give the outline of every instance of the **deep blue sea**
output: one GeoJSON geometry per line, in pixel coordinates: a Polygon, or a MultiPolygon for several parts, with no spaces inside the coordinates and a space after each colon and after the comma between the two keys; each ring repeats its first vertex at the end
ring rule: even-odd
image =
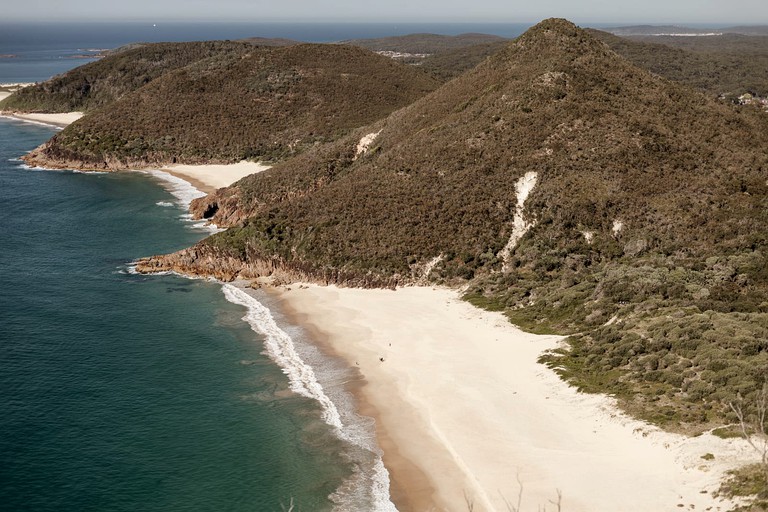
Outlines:
{"type": "MultiPolygon", "coordinates": [[[[294,506],[293,511],[395,511],[388,494],[388,477],[375,444],[372,421],[355,415],[355,403],[344,384],[354,376],[341,362],[327,356],[262,293],[247,294],[229,285],[168,275],[141,276],[132,271],[131,263],[139,257],[182,249],[210,234],[210,229],[191,222],[185,214],[189,200],[199,193],[188,184],[163,173],[130,172],[106,174],[29,169],[18,158],[56,133],[53,127],[0,118],[0,199],[5,211],[0,226],[0,511],[52,511],[281,511],[294,506]]],[[[513,37],[525,30],[525,25],[293,24],[0,24],[0,83],[42,81],[92,60],[72,57],[133,42],[282,37],[318,42],[422,32],[450,34],[484,32],[513,37]]]]}

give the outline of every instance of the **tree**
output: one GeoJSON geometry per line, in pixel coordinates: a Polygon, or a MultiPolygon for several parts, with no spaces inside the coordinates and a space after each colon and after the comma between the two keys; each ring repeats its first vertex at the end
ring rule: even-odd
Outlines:
{"type": "Polygon", "coordinates": [[[765,382],[761,390],[757,395],[754,406],[754,410],[749,414],[744,412],[742,400],[736,403],[729,401],[729,405],[738,418],[742,436],[758,454],[761,459],[761,466],[765,480],[766,486],[768,486],[768,432],[766,428],[766,421],[768,418],[768,382],[765,382]]]}

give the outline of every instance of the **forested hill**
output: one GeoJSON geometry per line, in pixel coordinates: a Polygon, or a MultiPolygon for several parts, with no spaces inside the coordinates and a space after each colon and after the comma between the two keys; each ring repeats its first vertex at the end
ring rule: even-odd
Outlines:
{"type": "MultiPolygon", "coordinates": [[[[243,55],[253,50],[253,46],[266,47],[293,46],[303,42],[288,39],[254,37],[236,41],[220,41],[165,43],[134,43],[109,52],[103,59],[81,66],[46,81],[24,88],[0,103],[0,110],[23,112],[56,112],[89,111],[108,104],[168,73],[205,59],[226,58],[233,55],[243,55]]],[[[486,56],[483,46],[504,41],[501,37],[483,34],[463,34],[455,37],[433,34],[413,34],[411,35],[385,38],[352,40],[341,43],[372,50],[420,54],[438,57],[430,70],[439,66],[438,77],[454,76],[474,66],[478,62],[471,57],[479,50],[486,56]]],[[[423,60],[423,57],[412,58],[404,57],[399,62],[412,63],[423,60]]]]}
{"type": "Polygon", "coordinates": [[[440,83],[419,70],[359,48],[343,45],[299,44],[285,47],[250,47],[247,52],[238,51],[202,60],[167,73],[110,104],[91,112],[26,157],[29,162],[46,166],[92,169],[115,169],[178,162],[190,163],[233,162],[243,159],[277,160],[302,151],[316,144],[335,140],[355,128],[377,120],[437,88],[440,83]]]}
{"type": "Polygon", "coordinates": [[[468,33],[454,36],[431,34],[411,34],[403,36],[369,39],[349,40],[344,43],[365,48],[394,58],[401,62],[416,66],[442,81],[447,81],[467,71],[489,56],[503,48],[510,40],[497,36],[485,34],[468,33]]]}
{"type": "Polygon", "coordinates": [[[701,93],[632,65],[585,31],[564,20],[546,20],[473,69],[385,119],[197,201],[195,211],[231,228],[179,253],[142,261],[140,270],[172,269],[227,278],[271,275],[283,280],[302,279],[361,286],[388,286],[418,282],[462,283],[468,286],[471,301],[505,311],[512,320],[533,331],[581,332],[571,340],[572,349],[554,362],[581,387],[615,393],[633,412],[669,427],[695,429],[724,420],[727,399],[754,394],[768,370],[768,184],[768,116],[723,104],[701,93]]]}
{"type": "Polygon", "coordinates": [[[454,36],[424,33],[395,36],[382,38],[360,39],[343,41],[343,43],[361,47],[378,52],[389,52],[427,55],[440,54],[473,46],[484,44],[503,42],[508,42],[509,40],[499,36],[475,33],[467,33],[454,36]]]}
{"type": "Polygon", "coordinates": [[[602,40],[613,50],[635,64],[667,78],[689,85],[715,96],[724,95],[736,96],[749,92],[762,96],[768,96],[768,36],[749,36],[727,35],[715,37],[638,37],[626,38],[595,30],[588,30],[592,35],[602,40]]]}
{"type": "MultiPolygon", "coordinates": [[[[302,44],[298,41],[255,37],[238,42],[221,41],[178,43],[137,43],[114,51],[102,60],[79,67],[45,82],[23,89],[0,103],[0,110],[27,112],[50,112],[89,111],[107,104],[167,73],[201,60],[247,53],[255,46],[285,46],[302,44]]],[[[667,78],[691,85],[715,95],[724,94],[735,96],[748,92],[768,97],[768,36],[742,36],[731,34],[715,37],[635,37],[628,39],[595,30],[588,31],[607,44],[615,51],[635,64],[667,78]]],[[[503,48],[509,42],[501,37],[483,34],[465,34],[454,36],[431,34],[413,34],[404,36],[344,41],[345,43],[385,54],[402,63],[414,65],[441,81],[447,81],[467,71],[503,48]]]]}
{"type": "Polygon", "coordinates": [[[130,45],[127,49],[112,52],[105,58],[76,68],[44,82],[22,89],[0,103],[0,110],[28,112],[57,112],[89,111],[108,104],[172,71],[205,59],[244,54],[253,49],[251,44],[240,42],[210,41],[206,42],[158,43],[130,45]]]}
{"type": "Polygon", "coordinates": [[[695,28],[683,26],[665,25],[667,26],[649,25],[639,25],[637,26],[631,26],[607,28],[605,30],[618,36],[625,36],[632,37],[636,36],[651,37],[663,37],[669,35],[677,35],[677,39],[681,39],[680,35],[714,38],[724,35],[738,35],[753,36],[768,35],[768,26],[764,25],[738,26],[725,27],[695,28]]]}
{"type": "MultiPolygon", "coordinates": [[[[111,51],[102,59],[76,68],[46,81],[25,88],[0,103],[0,110],[23,112],[56,112],[89,111],[110,103],[167,73],[205,59],[242,55],[252,51],[254,46],[267,47],[292,46],[303,42],[288,39],[254,37],[236,41],[181,42],[177,43],[136,43],[111,51]]],[[[341,43],[368,49],[372,51],[387,51],[438,56],[456,53],[454,57],[437,58],[435,66],[439,66],[438,77],[454,76],[478,63],[471,58],[482,46],[505,41],[501,37],[483,34],[464,34],[456,36],[448,36],[433,34],[410,34],[412,35],[385,38],[350,40],[341,43]]],[[[412,58],[404,57],[401,62],[412,63],[423,60],[423,57],[412,58]]]]}

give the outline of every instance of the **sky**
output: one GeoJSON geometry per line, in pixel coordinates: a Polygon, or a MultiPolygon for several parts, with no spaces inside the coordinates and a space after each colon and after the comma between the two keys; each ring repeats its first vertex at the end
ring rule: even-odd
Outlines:
{"type": "Polygon", "coordinates": [[[3,21],[96,20],[128,21],[132,20],[171,21],[199,20],[204,21],[346,21],[387,22],[391,21],[438,22],[483,21],[494,22],[536,22],[547,17],[565,17],[577,23],[690,23],[723,26],[738,24],[768,24],[768,4],[766,0],[484,0],[281,0],[126,0],[118,2],[99,0],[27,0],[4,2],[0,10],[3,21]]]}

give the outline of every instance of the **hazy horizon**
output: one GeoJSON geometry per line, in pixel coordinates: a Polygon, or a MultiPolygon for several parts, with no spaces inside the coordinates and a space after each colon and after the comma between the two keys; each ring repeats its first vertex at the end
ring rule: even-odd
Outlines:
{"type": "Polygon", "coordinates": [[[609,3],[599,0],[541,0],[537,3],[496,0],[476,0],[470,4],[454,2],[391,0],[385,4],[371,4],[348,0],[330,0],[321,4],[310,0],[296,0],[281,3],[246,0],[221,0],[215,4],[198,0],[135,0],[129,3],[107,4],[93,0],[35,0],[25,3],[11,3],[3,7],[3,22],[63,22],[82,21],[105,22],[142,22],[157,23],[188,22],[303,23],[307,22],[332,23],[534,23],[550,17],[563,17],[578,24],[623,25],[653,24],[693,25],[719,27],[738,25],[768,25],[768,13],[762,0],[735,0],[730,2],[690,0],[647,0],[641,3],[617,0],[609,3]]]}
{"type": "Polygon", "coordinates": [[[0,21],[0,25],[20,23],[27,24],[84,23],[96,23],[179,24],[183,23],[270,24],[388,24],[411,25],[438,24],[493,24],[497,25],[505,23],[534,25],[546,19],[554,17],[566,19],[580,26],[593,27],[658,26],[676,26],[692,28],[722,28],[738,26],[753,27],[768,26],[768,20],[760,22],[751,21],[727,21],[711,22],[676,20],[655,21],[651,20],[600,20],[580,19],[562,16],[551,16],[532,19],[513,18],[509,19],[440,18],[394,19],[313,18],[309,19],[299,18],[257,18],[245,20],[241,18],[161,18],[157,17],[135,18],[118,17],[114,18],[87,18],[77,17],[65,18],[59,17],[46,19],[41,17],[29,18],[6,18],[0,21]]]}
{"type": "MultiPolygon", "coordinates": [[[[182,18],[167,19],[155,18],[86,19],[78,18],[66,19],[0,19],[0,26],[34,27],[58,25],[62,26],[117,25],[144,25],[158,28],[184,25],[227,26],[265,26],[315,25],[319,27],[325,25],[357,25],[361,26],[391,25],[399,34],[412,25],[417,32],[421,28],[432,26],[438,27],[467,26],[480,30],[485,26],[498,28],[505,25],[516,26],[533,26],[545,19],[527,20],[476,20],[472,19],[454,20],[445,19],[379,20],[362,19],[358,20],[348,19],[262,19],[246,20],[182,18]]],[[[768,22],[762,23],[739,21],[714,23],[675,21],[656,22],[652,21],[589,21],[564,18],[584,28],[607,29],[640,26],[674,26],[684,28],[717,30],[732,27],[768,27],[768,22]]]]}

